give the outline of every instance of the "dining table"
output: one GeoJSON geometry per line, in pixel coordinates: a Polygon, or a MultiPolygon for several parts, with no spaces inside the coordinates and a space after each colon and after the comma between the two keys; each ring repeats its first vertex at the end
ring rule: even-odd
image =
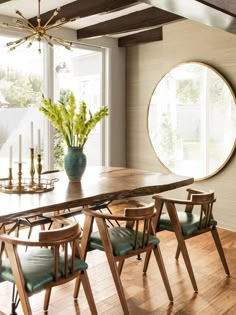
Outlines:
{"type": "Polygon", "coordinates": [[[195,180],[191,177],[183,176],[172,174],[166,174],[145,170],[120,167],[92,166],[87,166],[86,170],[80,182],[70,182],[64,171],[56,173],[47,174],[42,176],[54,181],[53,187],[50,191],[38,193],[12,193],[0,191],[0,225],[9,222],[13,222],[20,217],[25,217],[33,215],[38,215],[65,209],[71,209],[83,206],[92,206],[105,202],[135,197],[151,195],[178,188],[184,186],[192,184],[195,180]]]}
{"type": "MultiPolygon", "coordinates": [[[[10,223],[10,229],[8,233],[19,227],[22,223],[28,223],[29,218],[33,218],[33,223],[30,221],[30,228],[35,222],[35,218],[39,217],[39,224],[43,223],[42,220],[50,220],[50,216],[63,210],[70,210],[66,212],[69,216],[79,214],[84,207],[93,209],[104,204],[106,205],[113,201],[142,196],[152,195],[184,186],[192,184],[195,180],[191,177],[169,174],[144,170],[120,167],[92,166],[88,166],[80,182],[73,182],[69,180],[64,171],[60,172],[50,172],[35,180],[35,184],[40,183],[47,182],[51,183],[47,191],[36,189],[36,191],[26,190],[19,191],[12,189],[8,189],[8,184],[7,179],[0,183],[0,235],[6,232],[5,226],[10,223]]],[[[89,236],[93,225],[91,217],[86,216],[81,241],[81,257],[86,260],[87,247],[89,236]]],[[[16,303],[13,295],[12,310],[16,310],[16,303]]],[[[0,254],[3,250],[2,241],[0,241],[0,254]]]]}

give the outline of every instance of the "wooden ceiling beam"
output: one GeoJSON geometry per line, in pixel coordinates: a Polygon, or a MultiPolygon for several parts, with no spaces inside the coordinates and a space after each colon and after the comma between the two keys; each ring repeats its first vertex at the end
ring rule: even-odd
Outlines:
{"type": "MultiPolygon", "coordinates": [[[[77,0],[62,6],[60,11],[56,18],[57,19],[64,18],[68,19],[75,18],[79,18],[87,17],[91,15],[98,14],[105,12],[110,12],[120,10],[129,7],[138,3],[138,0],[77,0]]],[[[51,10],[41,15],[41,23],[42,25],[47,22],[52,15],[55,10],[51,10]]],[[[37,24],[37,19],[38,18],[34,17],[28,20],[35,25],[37,24]]],[[[52,22],[56,20],[54,18],[52,22]]]]}
{"type": "Polygon", "coordinates": [[[147,28],[155,26],[160,26],[183,19],[182,17],[176,15],[157,8],[150,8],[134,12],[121,17],[110,20],[77,30],[77,39],[87,38],[100,36],[120,33],[147,28]]]}
{"type": "Polygon", "coordinates": [[[141,0],[142,2],[173,13],[174,14],[180,15],[188,19],[210,26],[214,27],[236,34],[236,19],[235,15],[236,11],[236,2],[231,0],[167,0],[141,0]]]}
{"type": "Polygon", "coordinates": [[[236,17],[236,2],[231,0],[223,0],[225,1],[219,0],[196,0],[196,1],[206,5],[222,12],[230,15],[234,17],[236,17]]]}
{"type": "Polygon", "coordinates": [[[121,47],[126,47],[135,45],[140,44],[142,44],[155,41],[160,41],[164,38],[163,37],[162,27],[158,27],[150,30],[144,31],[134,34],[118,38],[118,46],[121,47]]]}
{"type": "Polygon", "coordinates": [[[12,0],[0,0],[0,4],[2,4],[10,1],[12,0]]]}

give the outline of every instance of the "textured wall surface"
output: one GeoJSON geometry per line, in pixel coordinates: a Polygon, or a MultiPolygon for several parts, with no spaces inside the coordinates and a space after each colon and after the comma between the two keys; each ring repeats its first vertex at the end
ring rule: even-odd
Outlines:
{"type": "MultiPolygon", "coordinates": [[[[127,166],[129,167],[152,170],[160,172],[168,173],[168,171],[159,161],[153,149],[149,139],[147,128],[147,116],[149,103],[153,92],[157,84],[163,76],[175,66],[186,61],[199,61],[210,65],[222,74],[230,83],[234,91],[236,91],[236,35],[228,33],[187,20],[168,25],[164,27],[164,35],[163,41],[142,45],[133,46],[127,49],[126,70],[126,117],[127,121],[126,138],[126,152],[127,166]]],[[[218,221],[219,226],[230,229],[236,230],[236,154],[234,153],[233,157],[223,170],[216,175],[208,179],[196,182],[193,187],[206,190],[211,189],[215,189],[217,200],[215,206],[215,216],[218,221]]],[[[185,188],[166,193],[183,198],[185,188]]]]}

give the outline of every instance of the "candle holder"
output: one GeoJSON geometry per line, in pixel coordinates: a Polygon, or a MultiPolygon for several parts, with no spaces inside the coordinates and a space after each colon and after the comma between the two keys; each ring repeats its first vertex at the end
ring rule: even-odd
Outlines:
{"type": "Polygon", "coordinates": [[[8,188],[11,189],[12,187],[12,178],[13,180],[12,173],[12,169],[10,166],[9,170],[8,183],[8,188]]]}
{"type": "Polygon", "coordinates": [[[22,164],[20,161],[18,164],[18,187],[17,187],[20,192],[22,189],[22,164]]]}
{"type": "Polygon", "coordinates": [[[34,178],[35,173],[34,160],[34,149],[30,148],[31,157],[30,172],[31,178],[26,178],[22,177],[22,164],[20,161],[18,164],[18,177],[13,179],[12,168],[13,167],[9,167],[9,174],[8,178],[1,179],[0,184],[0,192],[11,194],[31,194],[48,192],[54,190],[54,183],[59,180],[56,178],[41,178],[42,169],[41,158],[41,154],[37,154],[37,161],[36,168],[38,176],[38,182],[34,178]]]}
{"type": "Polygon", "coordinates": [[[41,175],[42,169],[41,158],[41,154],[38,154],[37,157],[37,165],[38,181],[38,186],[40,189],[41,185],[41,175]]]}
{"type": "Polygon", "coordinates": [[[31,160],[30,167],[31,182],[31,186],[32,188],[35,184],[34,179],[35,170],[34,163],[34,148],[30,148],[30,162],[31,160]]]}

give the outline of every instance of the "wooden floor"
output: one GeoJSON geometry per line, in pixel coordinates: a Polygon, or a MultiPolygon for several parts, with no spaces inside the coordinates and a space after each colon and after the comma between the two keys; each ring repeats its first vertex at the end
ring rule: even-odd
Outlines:
{"type": "MultiPolygon", "coordinates": [[[[160,245],[170,282],[174,298],[174,305],[169,304],[169,303],[158,269],[153,256],[146,276],[142,276],[142,269],[143,261],[139,261],[134,258],[127,260],[122,275],[122,281],[127,299],[130,312],[131,315],[160,315],[164,314],[193,315],[198,314],[217,315],[221,314],[236,315],[236,233],[229,231],[220,229],[219,232],[231,273],[231,277],[226,277],[222,266],[212,240],[211,235],[205,235],[186,241],[189,251],[199,289],[199,294],[194,294],[183,260],[180,258],[179,263],[175,261],[174,256],[176,245],[176,241],[174,235],[168,232],[162,232],[158,234],[161,241],[160,245]]],[[[123,314],[104,253],[99,251],[93,251],[88,254],[89,271],[88,272],[99,315],[119,315],[123,314]]],[[[90,314],[84,294],[83,289],[80,292],[78,304],[74,304],[72,296],[73,292],[73,284],[68,284],[53,289],[48,315],[69,315],[77,314],[86,315],[90,314]]],[[[11,285],[5,282],[0,284],[0,314],[10,314],[11,294],[11,285]]],[[[42,310],[43,300],[43,293],[40,293],[30,298],[34,315],[44,314],[42,310]]],[[[18,315],[23,314],[19,306],[18,315]]]]}

